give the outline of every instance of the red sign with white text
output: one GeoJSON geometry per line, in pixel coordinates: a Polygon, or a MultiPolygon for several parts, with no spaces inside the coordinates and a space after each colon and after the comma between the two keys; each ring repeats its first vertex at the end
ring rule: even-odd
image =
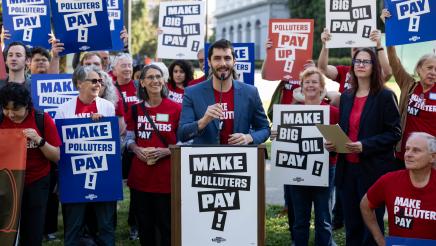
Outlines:
{"type": "Polygon", "coordinates": [[[265,78],[268,80],[276,80],[299,81],[299,75],[307,61],[312,59],[314,19],[270,19],[269,24],[269,37],[272,41],[272,47],[267,50],[267,63],[265,63],[265,78]]]}

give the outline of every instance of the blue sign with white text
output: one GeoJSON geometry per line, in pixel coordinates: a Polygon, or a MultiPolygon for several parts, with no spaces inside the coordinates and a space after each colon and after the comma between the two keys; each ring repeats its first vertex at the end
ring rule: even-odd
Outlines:
{"type": "Polygon", "coordinates": [[[43,111],[48,112],[53,119],[56,117],[57,110],[59,106],[66,102],[74,98],[78,95],[78,92],[74,86],[72,80],[72,74],[33,74],[31,77],[32,84],[31,85],[32,100],[35,108],[43,111]]]}
{"type": "Polygon", "coordinates": [[[50,15],[49,0],[15,1],[17,0],[2,0],[4,28],[11,34],[11,39],[5,39],[5,46],[9,45],[11,42],[18,41],[22,42],[31,48],[39,46],[49,49],[51,46],[48,42],[51,31],[50,24],[50,15]]]}
{"type": "Polygon", "coordinates": [[[110,50],[112,47],[111,33],[110,29],[107,5],[107,0],[89,0],[85,1],[65,0],[51,0],[52,16],[56,38],[60,40],[64,45],[65,50],[59,54],[64,55],[69,53],[73,53],[97,50],[110,50]]]}
{"type": "Polygon", "coordinates": [[[98,202],[103,201],[114,201],[123,199],[121,169],[120,142],[118,124],[118,119],[115,117],[104,117],[98,121],[94,121],[89,118],[67,119],[56,119],[56,125],[62,141],[61,152],[61,158],[59,162],[59,176],[60,198],[62,203],[98,202]]]}
{"type": "MultiPolygon", "coordinates": [[[[235,59],[236,61],[234,67],[235,73],[236,71],[237,80],[241,81],[247,84],[254,85],[255,67],[255,58],[254,43],[232,43],[235,53],[235,59]]],[[[208,50],[210,46],[210,43],[205,43],[205,58],[209,57],[208,56],[208,50]]],[[[205,74],[208,74],[209,67],[208,63],[208,59],[205,59],[205,74]]]]}
{"type": "Polygon", "coordinates": [[[430,240],[411,238],[391,237],[386,237],[386,246],[434,246],[436,245],[436,241],[434,240],[430,240]]]}
{"type": "Polygon", "coordinates": [[[123,0],[107,0],[107,5],[109,21],[112,40],[112,49],[110,50],[117,51],[123,50],[124,46],[123,42],[120,37],[120,33],[123,29],[124,23],[123,19],[124,17],[123,0]]]}
{"type": "Polygon", "coordinates": [[[387,8],[391,14],[391,17],[386,19],[386,45],[390,46],[430,41],[436,39],[436,33],[434,30],[434,23],[436,19],[436,1],[424,0],[384,0],[385,8],[387,8]]]}

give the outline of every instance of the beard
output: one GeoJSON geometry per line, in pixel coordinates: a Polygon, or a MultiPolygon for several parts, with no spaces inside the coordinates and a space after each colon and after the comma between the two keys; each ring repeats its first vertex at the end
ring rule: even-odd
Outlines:
{"type": "Polygon", "coordinates": [[[224,74],[224,76],[223,80],[226,80],[232,76],[233,72],[233,68],[230,68],[226,66],[224,67],[220,67],[217,69],[213,68],[213,67],[211,68],[212,70],[213,75],[218,79],[221,80],[221,75],[224,74]],[[223,72],[219,72],[220,68],[221,69],[224,68],[228,69],[227,71],[223,72]]]}

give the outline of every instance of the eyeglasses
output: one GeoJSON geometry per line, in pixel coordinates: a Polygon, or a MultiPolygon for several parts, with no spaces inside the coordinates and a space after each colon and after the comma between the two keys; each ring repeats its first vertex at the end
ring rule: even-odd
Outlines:
{"type": "Polygon", "coordinates": [[[161,75],[158,75],[154,76],[148,76],[144,78],[148,80],[151,81],[158,80],[162,79],[162,76],[161,75]]]}
{"type": "Polygon", "coordinates": [[[88,81],[92,83],[93,84],[99,83],[102,84],[103,83],[103,79],[85,79],[85,81],[88,81]]]}
{"type": "Polygon", "coordinates": [[[354,59],[353,61],[353,65],[358,66],[362,65],[364,66],[368,66],[372,64],[373,64],[372,60],[368,60],[354,59]]]}

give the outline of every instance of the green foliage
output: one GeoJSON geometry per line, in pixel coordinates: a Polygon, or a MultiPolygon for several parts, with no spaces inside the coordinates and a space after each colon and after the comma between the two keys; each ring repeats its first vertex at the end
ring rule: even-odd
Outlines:
{"type": "Polygon", "coordinates": [[[147,0],[140,0],[132,2],[132,29],[131,27],[132,46],[131,48],[132,54],[138,54],[141,56],[146,55],[150,57],[154,57],[156,52],[157,46],[157,27],[149,20],[148,16],[149,12],[146,7],[147,3],[147,0]]]}
{"type": "Polygon", "coordinates": [[[343,57],[330,57],[329,60],[328,64],[333,65],[351,65],[351,58],[350,56],[347,56],[343,57]]]}

